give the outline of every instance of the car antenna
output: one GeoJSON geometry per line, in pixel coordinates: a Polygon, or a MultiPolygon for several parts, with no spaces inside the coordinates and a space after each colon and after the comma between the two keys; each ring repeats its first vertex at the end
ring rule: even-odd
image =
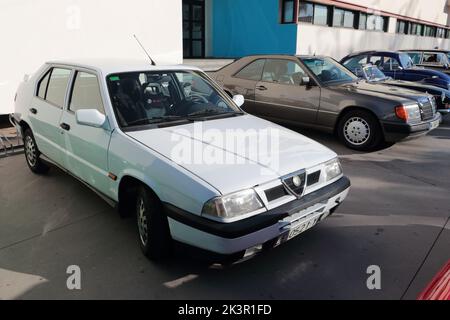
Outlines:
{"type": "Polygon", "coordinates": [[[139,45],[145,53],[149,59],[151,63],[151,65],[156,66],[156,64],[149,54],[145,48],[139,40],[135,34],[133,34],[133,36],[139,45]]]}

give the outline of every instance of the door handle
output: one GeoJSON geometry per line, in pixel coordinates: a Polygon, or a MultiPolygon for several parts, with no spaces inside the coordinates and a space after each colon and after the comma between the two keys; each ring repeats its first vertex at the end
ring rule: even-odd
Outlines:
{"type": "Polygon", "coordinates": [[[259,86],[255,88],[258,90],[263,91],[267,90],[267,87],[263,86],[259,86]]]}
{"type": "Polygon", "coordinates": [[[60,126],[61,128],[67,131],[71,130],[70,129],[70,125],[66,123],[61,123],[60,126]]]}
{"type": "Polygon", "coordinates": [[[37,114],[37,109],[35,108],[30,108],[29,111],[33,114],[37,114]]]}

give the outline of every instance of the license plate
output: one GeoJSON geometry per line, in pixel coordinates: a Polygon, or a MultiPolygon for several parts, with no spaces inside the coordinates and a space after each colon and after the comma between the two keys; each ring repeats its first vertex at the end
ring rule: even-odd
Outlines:
{"type": "Polygon", "coordinates": [[[288,233],[286,239],[285,237],[284,241],[287,241],[297,236],[311,228],[315,225],[320,221],[321,215],[319,215],[309,220],[294,226],[292,226],[288,233]]]}
{"type": "Polygon", "coordinates": [[[440,121],[438,120],[431,122],[430,125],[430,130],[434,130],[435,129],[440,125],[440,121]]]}

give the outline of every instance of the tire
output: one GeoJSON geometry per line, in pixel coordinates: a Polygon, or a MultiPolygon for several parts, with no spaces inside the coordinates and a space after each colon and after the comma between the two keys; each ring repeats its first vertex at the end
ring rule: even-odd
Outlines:
{"type": "Polygon", "coordinates": [[[136,215],[138,234],[138,238],[142,252],[151,260],[159,260],[170,256],[172,249],[172,240],[168,223],[167,217],[164,212],[161,202],[146,186],[140,186],[137,191],[136,204],[136,215]]]}
{"type": "Polygon", "coordinates": [[[339,138],[343,144],[345,144],[348,148],[360,151],[370,151],[376,149],[384,139],[380,125],[378,120],[375,116],[368,112],[363,110],[355,110],[347,113],[339,121],[337,129],[339,138]]]}
{"type": "Polygon", "coordinates": [[[24,133],[23,139],[24,145],[25,156],[27,164],[31,171],[37,174],[43,174],[47,173],[50,168],[48,165],[43,162],[41,158],[40,159],[41,154],[38,148],[33,134],[31,129],[27,128],[24,133]]]}

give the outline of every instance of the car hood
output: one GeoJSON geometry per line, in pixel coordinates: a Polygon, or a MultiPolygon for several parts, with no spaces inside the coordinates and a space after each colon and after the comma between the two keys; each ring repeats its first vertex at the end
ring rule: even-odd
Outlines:
{"type": "Polygon", "coordinates": [[[439,94],[445,93],[447,97],[450,97],[450,91],[442,88],[441,87],[433,86],[431,85],[418,82],[414,82],[401,80],[388,79],[390,80],[382,81],[384,82],[379,82],[379,84],[383,84],[391,86],[396,86],[406,88],[412,90],[417,90],[423,92],[428,92],[432,94],[439,94]]]}
{"type": "Polygon", "coordinates": [[[138,131],[126,132],[132,138],[191,172],[211,185],[223,194],[231,193],[277,179],[282,176],[304,169],[309,168],[332,159],[337,156],[334,152],[322,145],[300,134],[265,120],[247,114],[242,116],[212,120],[162,128],[138,131]],[[241,144],[245,147],[234,147],[232,142],[236,136],[244,136],[254,143],[241,144]],[[274,149],[267,148],[270,144],[274,149]],[[272,140],[272,144],[266,140],[272,140]],[[254,152],[250,153],[251,148],[254,152]]]}
{"type": "Polygon", "coordinates": [[[369,95],[386,99],[394,99],[397,101],[402,101],[406,99],[417,101],[423,99],[427,94],[404,88],[383,85],[382,83],[377,83],[369,82],[362,80],[354,83],[346,84],[341,85],[341,88],[357,93],[362,94],[369,95]]]}

